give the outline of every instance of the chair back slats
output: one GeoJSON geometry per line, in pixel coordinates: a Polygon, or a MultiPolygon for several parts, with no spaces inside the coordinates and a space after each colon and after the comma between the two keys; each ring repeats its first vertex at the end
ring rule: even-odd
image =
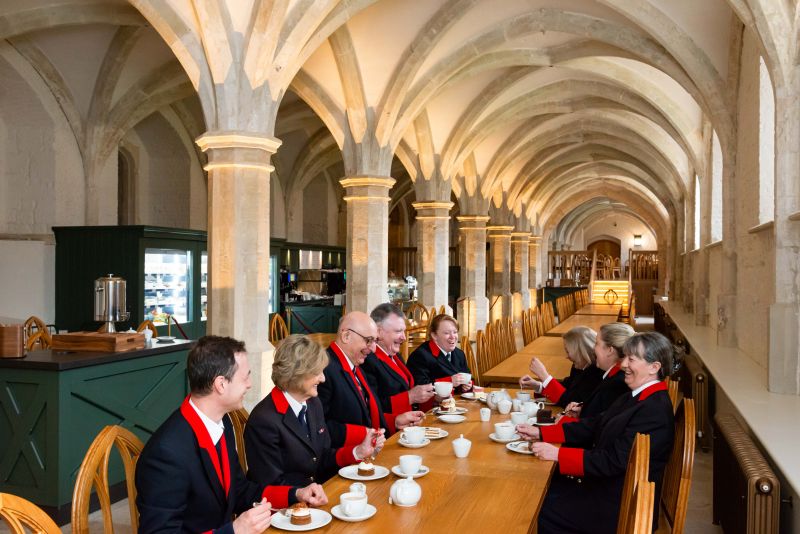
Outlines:
{"type": "Polygon", "coordinates": [[[30,316],[25,322],[23,326],[23,331],[26,350],[31,350],[40,349],[44,350],[50,347],[52,343],[52,339],[44,321],[36,316],[30,316]]]}
{"type": "Polygon", "coordinates": [[[30,532],[34,534],[60,534],[61,531],[54,521],[41,509],[35,504],[25,499],[12,494],[4,493],[0,493],[0,517],[8,526],[12,534],[26,534],[30,532]]]}
{"type": "Polygon", "coordinates": [[[245,426],[249,417],[249,413],[245,408],[241,408],[228,413],[232,423],[235,439],[235,444],[240,465],[244,473],[246,474],[248,469],[246,457],[244,434],[245,426]]]}
{"type": "Polygon", "coordinates": [[[145,329],[149,329],[152,333],[154,338],[159,335],[157,330],[154,324],[151,320],[147,319],[138,326],[136,331],[139,333],[143,332],[145,329]]]}
{"type": "Polygon", "coordinates": [[[480,380],[480,369],[477,360],[476,355],[468,336],[462,336],[460,340],[461,349],[465,353],[467,364],[473,377],[473,381],[477,384],[480,380]]]}
{"type": "Polygon", "coordinates": [[[427,308],[421,304],[417,302],[413,302],[406,311],[406,317],[416,325],[420,325],[424,324],[427,325],[431,317],[429,312],[427,308]]]}
{"type": "Polygon", "coordinates": [[[285,321],[279,313],[275,313],[270,321],[269,338],[270,343],[275,344],[287,337],[289,335],[289,331],[285,321]]]}
{"type": "Polygon", "coordinates": [[[483,330],[478,330],[476,333],[476,357],[478,373],[478,380],[475,382],[485,387],[487,384],[483,383],[483,376],[486,371],[491,368],[490,362],[491,356],[488,338],[483,330]]]}
{"type": "Polygon", "coordinates": [[[696,432],[695,405],[693,399],[684,398],[678,409],[675,420],[675,436],[670,458],[665,468],[661,498],[661,502],[666,518],[672,526],[672,533],[679,534],[683,532],[685,525],[694,459],[696,432]]]}
{"type": "Polygon", "coordinates": [[[118,426],[106,426],[97,436],[89,447],[78,472],[74,489],[72,503],[72,531],[79,534],[89,534],[89,504],[92,488],[94,488],[101,506],[104,528],[105,533],[114,533],[112,518],[108,479],[108,468],[111,451],[116,446],[123,463],[127,488],[132,530],[136,532],[138,528],[138,513],[136,507],[136,492],[134,476],[136,463],[143,448],[143,443],[139,438],[125,428],[118,426]]]}
{"type": "Polygon", "coordinates": [[[673,412],[677,413],[679,397],[679,387],[680,385],[678,381],[668,377],[665,379],[668,387],[668,394],[673,408],[673,412]]]}
{"type": "MultiPolygon", "coordinates": [[[[629,455],[621,499],[617,534],[628,534],[632,531],[637,515],[636,491],[638,487],[648,483],[650,448],[650,440],[649,435],[637,433],[629,455]]],[[[650,514],[652,517],[652,498],[650,504],[650,514]]]]}
{"type": "Polygon", "coordinates": [[[635,511],[632,521],[627,532],[634,534],[651,534],[653,522],[653,510],[655,494],[655,482],[645,482],[638,485],[634,491],[633,500],[635,511]]]}

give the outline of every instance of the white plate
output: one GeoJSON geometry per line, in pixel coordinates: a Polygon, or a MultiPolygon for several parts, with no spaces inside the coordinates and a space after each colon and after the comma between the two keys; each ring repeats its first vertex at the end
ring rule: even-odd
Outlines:
{"type": "Polygon", "coordinates": [[[405,474],[400,470],[400,466],[396,465],[391,468],[392,473],[402,478],[406,478],[410,476],[415,479],[424,476],[430,472],[430,469],[426,466],[422,465],[417,473],[413,475],[409,475],[405,474]]]}
{"type": "Polygon", "coordinates": [[[382,466],[374,465],[375,473],[369,476],[363,476],[358,474],[358,467],[357,464],[344,467],[339,470],[338,474],[344,478],[360,481],[367,481],[380,479],[388,476],[389,470],[382,466]]]}
{"type": "Polygon", "coordinates": [[[375,506],[367,504],[365,509],[365,513],[359,516],[346,516],[341,510],[339,505],[335,505],[331,510],[332,515],[338,519],[347,522],[357,522],[362,521],[368,519],[376,514],[377,510],[375,506]]]}
{"type": "Polygon", "coordinates": [[[442,411],[439,407],[433,410],[434,415],[454,415],[467,413],[468,409],[461,407],[456,407],[453,411],[442,411]]]}
{"type": "Polygon", "coordinates": [[[534,453],[528,449],[529,443],[526,441],[517,441],[511,442],[506,444],[506,448],[511,451],[522,454],[531,455],[534,453]]]}
{"type": "Polygon", "coordinates": [[[472,392],[462,393],[461,396],[462,398],[468,400],[475,400],[475,394],[472,392]]]}
{"type": "Polygon", "coordinates": [[[425,439],[431,439],[431,440],[444,438],[448,436],[449,432],[443,429],[436,427],[420,427],[425,429],[426,433],[425,439]],[[438,436],[433,436],[427,434],[430,430],[436,430],[439,432],[438,436]]]}
{"type": "Polygon", "coordinates": [[[412,444],[404,440],[402,436],[401,436],[398,441],[400,445],[411,449],[420,448],[424,447],[430,444],[430,438],[423,438],[422,442],[418,444],[412,444]]]}
{"type": "Polygon", "coordinates": [[[304,525],[296,525],[291,523],[290,517],[280,513],[273,514],[271,518],[271,525],[279,529],[290,531],[307,531],[323,527],[332,521],[332,515],[323,510],[311,508],[311,523],[304,525]]]}
{"type": "Polygon", "coordinates": [[[156,338],[156,339],[158,343],[172,343],[177,339],[173,336],[160,336],[156,338]]]}
{"type": "Polygon", "coordinates": [[[466,420],[466,417],[462,415],[454,415],[444,414],[446,415],[441,415],[437,417],[440,421],[447,423],[460,423],[466,420]]]}
{"type": "Polygon", "coordinates": [[[551,426],[556,424],[555,422],[541,423],[537,423],[537,417],[533,417],[528,419],[528,424],[532,425],[541,426],[551,426]]]}
{"type": "Polygon", "coordinates": [[[490,439],[496,442],[501,443],[507,443],[520,440],[521,436],[519,434],[515,433],[511,437],[507,439],[503,439],[499,437],[494,432],[489,435],[490,439]]]}

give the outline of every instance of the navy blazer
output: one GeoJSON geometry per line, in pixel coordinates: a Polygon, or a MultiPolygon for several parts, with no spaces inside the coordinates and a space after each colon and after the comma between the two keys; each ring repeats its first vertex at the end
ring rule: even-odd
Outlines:
{"type": "Polygon", "coordinates": [[[674,437],[674,422],[672,405],[664,382],[659,382],[633,397],[630,391],[616,400],[602,416],[560,426],[542,427],[542,438],[546,441],[564,442],[573,446],[562,446],[559,452],[558,476],[553,477],[540,514],[538,532],[542,534],[576,532],[612,534],[616,532],[622,491],[629,455],[636,433],[650,434],[650,480],[656,482],[655,511],[657,511],[664,469],[671,453],[674,437]],[[571,478],[562,475],[571,475],[579,478],[571,478]]]}
{"type": "Polygon", "coordinates": [[[408,359],[407,365],[417,384],[427,384],[439,381],[450,381],[453,374],[460,373],[471,373],[464,352],[457,347],[451,352],[451,362],[447,360],[441,353],[441,349],[433,340],[429,340],[414,350],[408,359]]]}
{"type": "Polygon", "coordinates": [[[630,395],[630,389],[624,381],[624,373],[620,372],[619,365],[615,365],[611,370],[606,378],[601,380],[599,384],[589,396],[585,400],[581,410],[580,417],[581,420],[597,416],[604,412],[621,396],[626,395],[630,395]]]}
{"type": "Polygon", "coordinates": [[[274,388],[270,394],[255,406],[248,419],[244,434],[248,463],[248,478],[264,485],[286,485],[303,487],[314,482],[323,483],[337,472],[339,467],[355,462],[351,446],[337,450],[332,448],[330,434],[326,428],[322,404],[317,397],[308,399],[306,417],[309,427],[309,435],[291,408],[280,389],[274,388]]]}
{"type": "Polygon", "coordinates": [[[585,402],[603,380],[604,372],[593,364],[583,370],[579,370],[573,365],[568,376],[562,380],[555,380],[554,378],[542,392],[547,398],[559,406],[564,407],[571,402],[585,402]]]}
{"type": "Polygon", "coordinates": [[[374,385],[384,413],[391,413],[396,415],[413,409],[409,401],[408,391],[416,384],[407,367],[401,362],[401,374],[385,360],[389,358],[380,347],[376,347],[376,351],[368,356],[361,367],[369,382],[374,385]],[[410,373],[407,377],[403,372],[403,368],[410,373]],[[377,352],[381,352],[380,357],[377,352]]]}
{"type": "MultiPolygon", "coordinates": [[[[326,425],[330,433],[332,447],[339,448],[346,444],[353,446],[361,442],[366,435],[367,428],[374,426],[368,405],[361,396],[349,374],[343,367],[338,357],[330,346],[327,350],[329,357],[329,363],[324,370],[325,382],[318,386],[319,399],[322,403],[326,425]]],[[[379,400],[376,396],[375,400],[378,406],[379,417],[378,428],[388,428],[383,416],[379,400]]],[[[375,387],[364,375],[367,383],[363,385],[367,390],[368,394],[374,395],[375,387]]]]}
{"type": "Polygon", "coordinates": [[[232,517],[250,508],[264,496],[278,509],[289,505],[289,487],[267,487],[247,480],[241,469],[236,450],[232,424],[227,415],[223,418],[224,434],[217,446],[228,454],[220,456],[199,416],[189,404],[188,398],[159,428],[147,442],[137,463],[135,474],[137,493],[136,502],[139,513],[139,533],[198,532],[214,531],[226,534],[233,534],[232,517]]]}

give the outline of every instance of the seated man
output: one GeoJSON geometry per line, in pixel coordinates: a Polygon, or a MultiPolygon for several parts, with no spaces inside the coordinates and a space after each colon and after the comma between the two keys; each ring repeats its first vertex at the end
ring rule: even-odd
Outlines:
{"type": "Polygon", "coordinates": [[[424,417],[424,413],[417,411],[408,411],[395,416],[391,413],[385,418],[374,382],[370,383],[359,367],[375,348],[377,327],[372,319],[366,313],[355,311],[347,314],[342,320],[335,340],[328,349],[329,362],[324,371],[325,380],[318,387],[319,398],[322,403],[326,421],[331,437],[331,447],[357,446],[366,437],[368,428],[379,429],[389,429],[390,433],[407,426],[419,423],[424,417]]]}
{"type": "Polygon", "coordinates": [[[241,408],[245,392],[251,387],[249,366],[244,344],[228,337],[206,336],[199,340],[188,356],[187,372],[191,393],[181,405],[159,428],[148,441],[138,461],[136,471],[137,505],[140,515],[139,533],[162,532],[182,532],[261,533],[270,525],[270,507],[283,508],[300,500],[316,506],[327,504],[327,499],[320,485],[314,484],[302,488],[287,486],[261,486],[246,479],[239,465],[232,425],[226,413],[241,408]]]}

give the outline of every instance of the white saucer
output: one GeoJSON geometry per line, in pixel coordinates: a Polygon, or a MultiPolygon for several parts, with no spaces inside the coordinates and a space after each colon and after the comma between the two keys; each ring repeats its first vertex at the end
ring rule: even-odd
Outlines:
{"type": "Polygon", "coordinates": [[[271,518],[271,525],[279,529],[290,531],[307,531],[323,527],[332,521],[332,515],[323,510],[312,508],[310,510],[312,519],[311,523],[304,525],[296,525],[291,523],[290,517],[280,513],[273,514],[271,518]]]}
{"type": "Polygon", "coordinates": [[[460,423],[466,420],[466,417],[462,415],[443,414],[436,417],[441,421],[447,423],[460,423]]]}
{"type": "Polygon", "coordinates": [[[501,443],[507,443],[520,440],[521,436],[519,434],[515,433],[513,434],[511,438],[505,439],[499,438],[494,432],[489,435],[490,439],[496,442],[501,443]]]}
{"type": "Polygon", "coordinates": [[[476,400],[475,394],[472,392],[469,392],[461,394],[461,398],[465,399],[466,400],[476,400]]]}
{"type": "Polygon", "coordinates": [[[156,338],[156,339],[158,343],[172,343],[177,339],[173,336],[160,336],[156,338]]]}
{"type": "Polygon", "coordinates": [[[363,481],[377,480],[388,476],[389,470],[382,466],[374,465],[375,473],[369,476],[363,476],[358,474],[358,465],[349,465],[351,466],[342,467],[338,472],[339,475],[350,480],[363,481]]]}
{"type": "Polygon", "coordinates": [[[376,514],[377,510],[375,506],[368,504],[366,506],[365,513],[359,516],[347,516],[341,512],[340,505],[335,505],[331,510],[332,515],[338,519],[347,522],[359,522],[368,519],[376,514]]]}
{"type": "Polygon", "coordinates": [[[413,475],[409,475],[405,474],[400,470],[400,466],[396,465],[391,468],[392,473],[402,478],[406,478],[410,476],[415,479],[424,476],[430,472],[430,469],[426,466],[422,465],[417,473],[413,475]]]}
{"type": "Polygon", "coordinates": [[[402,446],[413,449],[417,448],[421,448],[426,446],[430,444],[430,438],[423,438],[422,442],[418,444],[412,444],[404,440],[402,436],[398,439],[398,443],[402,446]]]}
{"type": "Polygon", "coordinates": [[[467,413],[469,411],[465,408],[461,407],[457,407],[451,411],[443,411],[438,407],[433,410],[434,415],[455,415],[467,413]]]}
{"type": "Polygon", "coordinates": [[[441,439],[447,437],[449,434],[449,432],[443,429],[436,427],[420,427],[425,429],[426,430],[426,434],[425,439],[435,440],[436,439],[441,439]],[[427,435],[427,432],[429,429],[433,429],[438,431],[439,432],[438,436],[427,435]]]}
{"type": "Polygon", "coordinates": [[[506,444],[506,448],[511,451],[516,453],[528,455],[533,455],[533,452],[529,450],[529,443],[526,441],[514,441],[506,444]]]}

